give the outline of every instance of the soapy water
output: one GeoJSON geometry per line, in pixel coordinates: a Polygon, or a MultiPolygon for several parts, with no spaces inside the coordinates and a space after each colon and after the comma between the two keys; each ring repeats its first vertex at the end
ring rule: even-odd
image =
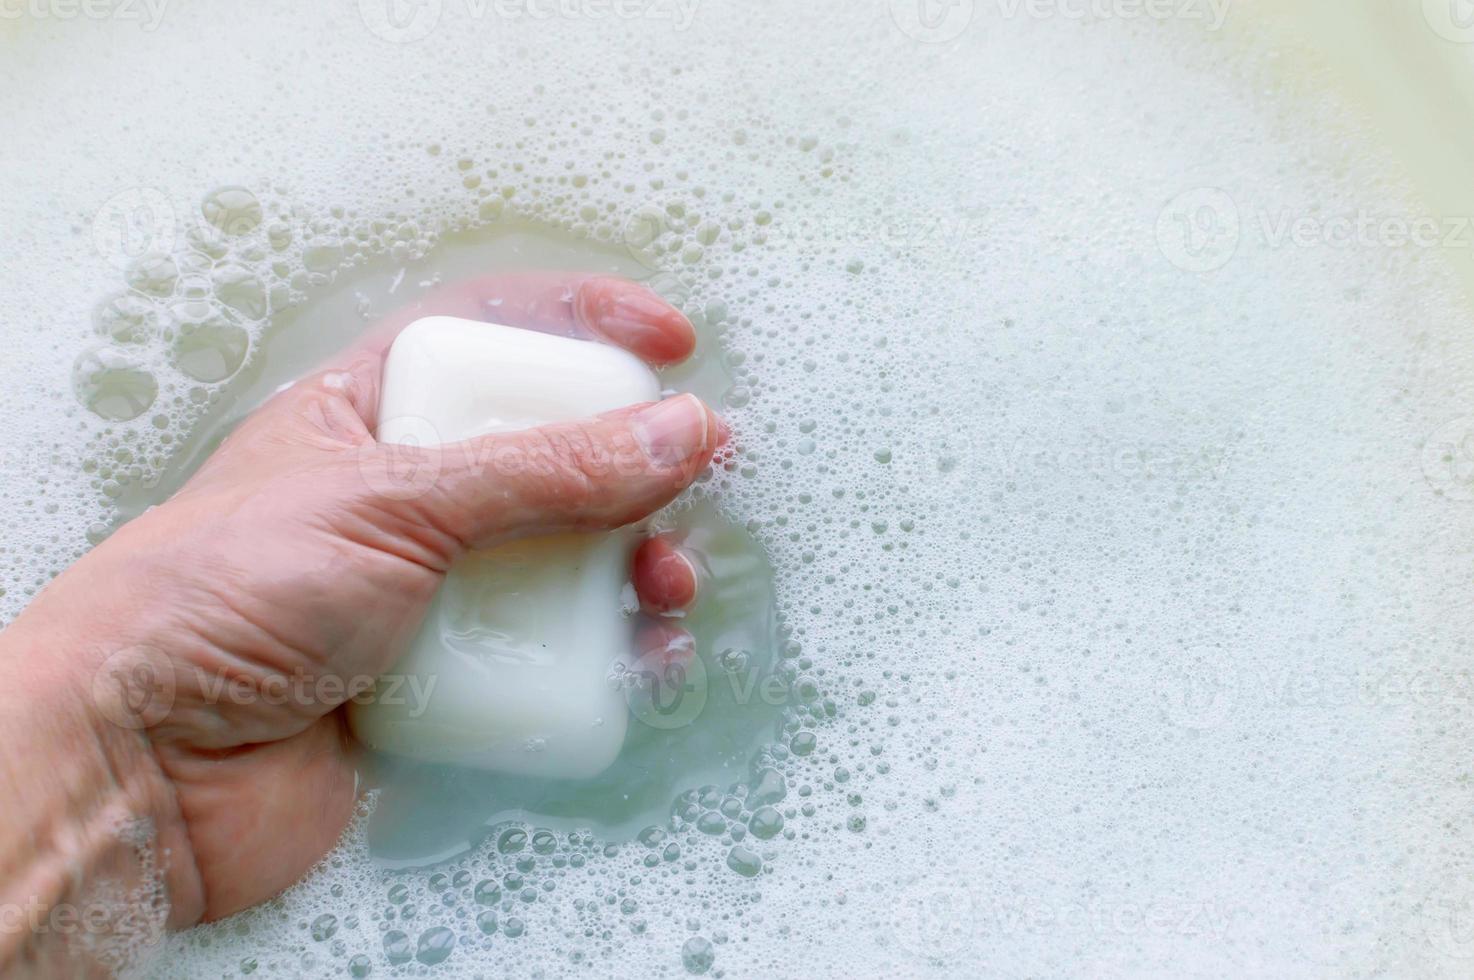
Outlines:
{"type": "MultiPolygon", "coordinates": [[[[758,542],[719,511],[709,489],[715,474],[649,524],[648,532],[672,534],[700,566],[701,602],[671,622],[690,635],[693,660],[667,664],[663,647],[618,664],[608,683],[622,692],[633,723],[616,764],[595,778],[579,780],[516,778],[384,757],[373,759],[378,804],[366,828],[371,854],[384,867],[424,867],[466,851],[509,815],[554,826],[597,831],[604,840],[627,840],[667,818],[674,797],[687,786],[740,782],[749,772],[749,762],[782,724],[782,707],[798,700],[797,677],[775,614],[771,567],[758,542]]],[[[179,448],[159,472],[119,485],[117,512],[123,521],[167,499],[243,417],[278,389],[315,367],[324,345],[336,350],[388,312],[429,287],[491,270],[554,269],[648,279],[650,272],[625,251],[509,221],[443,239],[413,263],[370,261],[284,313],[250,369],[191,428],[189,446],[179,448]]],[[[687,363],[661,373],[662,385],[695,391],[716,405],[735,385],[719,354],[719,341],[707,318],[697,313],[698,351],[687,363]]],[[[412,713],[429,709],[435,678],[412,678],[419,686],[398,677],[389,696],[401,698],[412,713]]],[[[254,196],[233,191],[258,211],[254,196]]],[[[209,214],[212,194],[201,211],[209,214]]]]}
{"type": "Polygon", "coordinates": [[[718,403],[736,428],[736,455],[676,518],[707,529],[735,587],[768,580],[740,566],[772,561],[774,633],[754,625],[763,594],[704,605],[709,703],[684,729],[635,724],[619,781],[581,789],[419,767],[391,777],[335,851],[305,882],[262,907],[170,939],[150,975],[979,975],[1466,974],[1474,904],[1464,791],[1468,738],[1470,336],[1466,309],[1442,266],[1448,239],[1338,233],[1346,219],[1417,216],[1392,167],[1316,80],[1192,17],[1051,16],[1036,5],[952,5],[941,22],[906,4],[702,4],[688,20],[596,16],[588,5],[545,19],[480,5],[367,3],[231,10],[179,5],[146,32],[127,19],[26,23],[0,89],[15,145],[47,149],[6,159],[5,228],[19,230],[28,260],[0,269],[7,343],[4,595],[7,615],[117,518],[164,495],[238,413],[429,281],[480,272],[523,247],[532,265],[587,265],[648,277],[711,338],[696,365],[667,379],[718,403]],[[739,699],[723,675],[745,653],[789,684],[768,702],[739,699]]]}

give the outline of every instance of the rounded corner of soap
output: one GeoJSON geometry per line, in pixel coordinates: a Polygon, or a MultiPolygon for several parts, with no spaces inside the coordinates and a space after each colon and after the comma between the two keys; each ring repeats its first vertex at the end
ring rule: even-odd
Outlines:
{"type": "Polygon", "coordinates": [[[450,318],[438,315],[426,315],[413,320],[402,329],[395,337],[390,347],[391,354],[397,349],[416,345],[430,335],[442,328],[442,322],[450,318]]]}

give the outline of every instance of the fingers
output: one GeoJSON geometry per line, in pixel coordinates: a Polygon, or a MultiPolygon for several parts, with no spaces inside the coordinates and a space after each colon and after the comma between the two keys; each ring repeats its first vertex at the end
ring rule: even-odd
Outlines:
{"type": "Polygon", "coordinates": [[[653,537],[642,543],[635,553],[632,564],[632,582],[645,612],[655,615],[669,614],[689,607],[695,600],[698,588],[698,572],[692,560],[666,537],[653,537]]]}
{"type": "Polygon", "coordinates": [[[318,373],[297,387],[324,385],[346,396],[369,430],[375,429],[383,362],[395,338],[407,325],[425,316],[445,315],[497,323],[621,346],[655,366],[673,364],[686,358],[695,350],[696,336],[690,321],[651,289],[625,279],[565,272],[520,272],[484,276],[444,286],[393,312],[361,339],[328,361],[318,373]]]}
{"type": "Polygon", "coordinates": [[[691,355],[695,348],[696,338],[693,326],[687,318],[652,290],[639,284],[620,279],[602,277],[585,280],[577,289],[574,302],[574,313],[578,323],[609,342],[626,349],[653,365],[660,366],[678,363],[691,355]]]}
{"type": "Polygon", "coordinates": [[[696,657],[695,639],[689,631],[662,621],[645,621],[636,633],[635,648],[638,661],[643,667],[653,668],[662,673],[665,667],[690,664],[696,657]]]}
{"type": "Polygon", "coordinates": [[[380,445],[387,470],[402,471],[410,455],[414,466],[429,463],[432,477],[424,481],[424,491],[399,502],[418,519],[473,549],[519,536],[560,531],[609,529],[637,521],[660,509],[694,481],[709,464],[724,430],[715,416],[693,395],[683,395],[663,401],[624,409],[591,419],[487,436],[448,446],[424,448],[380,445]]]}

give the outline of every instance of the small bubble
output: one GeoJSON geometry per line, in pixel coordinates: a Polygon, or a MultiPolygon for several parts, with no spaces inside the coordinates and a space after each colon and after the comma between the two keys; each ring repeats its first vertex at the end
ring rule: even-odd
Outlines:
{"type": "Polygon", "coordinates": [[[338,930],[338,921],[335,915],[328,913],[321,914],[312,922],[310,930],[313,940],[320,942],[324,941],[335,935],[338,930]]]}
{"type": "Polygon", "coordinates": [[[711,942],[700,936],[693,936],[684,943],[681,953],[682,962],[688,973],[698,975],[706,973],[714,963],[715,957],[715,951],[711,942]]]}
{"type": "Polygon", "coordinates": [[[384,934],[383,941],[383,946],[386,957],[391,965],[400,965],[408,962],[414,957],[414,949],[407,934],[399,930],[392,930],[384,934]]]}
{"type": "Polygon", "coordinates": [[[735,845],[729,850],[726,861],[729,868],[743,877],[753,877],[760,873],[762,868],[761,858],[754,852],[742,845],[735,845]]]}

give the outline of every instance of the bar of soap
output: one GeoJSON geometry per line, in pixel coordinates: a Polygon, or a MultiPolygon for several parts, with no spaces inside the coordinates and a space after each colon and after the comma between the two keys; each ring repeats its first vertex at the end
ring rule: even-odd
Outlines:
{"type": "MultiPolygon", "coordinates": [[[[543,536],[473,553],[452,567],[411,647],[370,701],[349,704],[349,722],[355,737],[375,750],[425,761],[541,777],[587,779],[612,764],[624,742],[628,710],[623,696],[609,680],[612,667],[630,656],[633,626],[622,603],[636,532],[627,527],[613,532],[543,536]]],[[[428,430],[447,442],[589,416],[660,397],[658,379],[642,361],[620,348],[488,323],[435,315],[413,322],[395,340],[385,363],[378,438],[391,444],[422,440],[428,430]]]]}

